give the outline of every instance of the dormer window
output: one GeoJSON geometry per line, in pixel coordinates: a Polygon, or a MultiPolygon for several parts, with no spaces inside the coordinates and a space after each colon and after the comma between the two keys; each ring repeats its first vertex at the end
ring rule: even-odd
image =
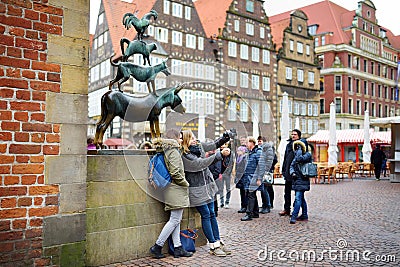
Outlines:
{"type": "Polygon", "coordinates": [[[315,35],[317,34],[317,30],[318,26],[316,23],[315,25],[311,25],[308,27],[308,31],[310,35],[315,35]]]}
{"type": "Polygon", "coordinates": [[[252,12],[253,14],[254,10],[254,1],[252,0],[246,0],[246,11],[248,12],[252,12]]]}
{"type": "Polygon", "coordinates": [[[380,31],[379,35],[381,38],[385,38],[386,36],[386,31],[384,29],[380,29],[380,31]]]}

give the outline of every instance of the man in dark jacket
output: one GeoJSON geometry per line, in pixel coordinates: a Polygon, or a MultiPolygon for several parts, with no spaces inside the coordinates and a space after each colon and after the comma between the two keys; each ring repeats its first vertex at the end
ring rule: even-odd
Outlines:
{"type": "Polygon", "coordinates": [[[301,131],[297,129],[293,129],[292,132],[291,137],[288,141],[285,152],[284,159],[282,166],[282,174],[285,180],[284,199],[284,210],[283,210],[278,214],[281,216],[290,216],[291,202],[292,179],[291,175],[290,174],[290,164],[292,163],[294,156],[294,152],[292,146],[293,142],[300,139],[301,137],[301,131]]]}
{"type": "Polygon", "coordinates": [[[377,144],[375,149],[372,151],[371,156],[371,162],[374,166],[374,171],[376,179],[376,180],[380,180],[380,176],[382,168],[382,164],[384,160],[386,157],[385,153],[382,151],[379,144],[377,144]]]}

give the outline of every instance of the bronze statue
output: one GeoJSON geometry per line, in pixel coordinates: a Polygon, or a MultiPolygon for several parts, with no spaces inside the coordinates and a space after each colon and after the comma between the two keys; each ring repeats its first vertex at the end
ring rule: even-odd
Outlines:
{"type": "Polygon", "coordinates": [[[129,78],[131,76],[140,82],[146,82],[148,87],[149,93],[156,95],[155,79],[159,72],[163,72],[167,76],[171,74],[168,69],[168,67],[165,60],[161,63],[154,66],[146,67],[139,66],[134,64],[130,62],[122,62],[114,63],[111,56],[110,61],[111,65],[118,68],[116,76],[113,80],[110,81],[109,86],[110,91],[114,83],[118,82],[118,88],[120,92],[122,92],[121,88],[121,84],[127,81],[129,78]]]}
{"type": "Polygon", "coordinates": [[[134,40],[132,41],[124,37],[120,39],[120,43],[122,54],[122,61],[126,62],[130,56],[134,55],[135,54],[139,54],[143,55],[144,65],[146,65],[146,59],[150,67],[151,66],[150,59],[149,60],[150,53],[157,49],[157,45],[154,43],[147,44],[143,41],[134,40]],[[125,50],[124,44],[126,43],[127,44],[127,48],[125,50]]]}
{"type": "Polygon", "coordinates": [[[154,20],[156,20],[158,16],[158,14],[155,10],[151,10],[150,12],[144,15],[142,19],[137,18],[136,15],[137,12],[133,13],[135,14],[130,13],[126,13],[123,17],[123,18],[122,22],[126,29],[130,29],[131,26],[133,26],[137,32],[137,34],[138,40],[142,40],[145,32],[147,28],[150,24],[150,20],[153,16],[154,20]]]}
{"type": "Polygon", "coordinates": [[[185,84],[179,84],[171,88],[164,88],[159,90],[160,96],[149,94],[143,97],[136,97],[128,95],[118,91],[109,91],[104,94],[101,99],[101,118],[97,124],[94,144],[98,147],[102,147],[103,140],[103,136],[107,128],[115,117],[118,116],[124,120],[131,122],[135,122],[150,121],[151,138],[160,137],[159,120],[159,116],[163,108],[170,106],[175,111],[179,113],[184,113],[185,109],[182,105],[182,100],[178,94],[181,89],[184,88],[185,84]]]}

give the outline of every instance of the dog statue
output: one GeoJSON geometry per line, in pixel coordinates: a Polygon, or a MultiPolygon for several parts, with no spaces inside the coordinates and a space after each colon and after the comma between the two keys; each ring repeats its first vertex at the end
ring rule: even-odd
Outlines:
{"type": "Polygon", "coordinates": [[[182,105],[182,100],[178,94],[181,89],[185,87],[184,83],[171,88],[165,88],[158,90],[160,92],[160,96],[156,96],[153,94],[149,94],[143,97],[130,96],[119,91],[109,91],[104,94],[101,99],[101,117],[96,127],[96,132],[94,142],[95,146],[102,148],[103,136],[106,130],[114,118],[118,116],[124,120],[131,122],[135,122],[150,121],[151,138],[160,137],[159,120],[159,116],[163,108],[170,106],[175,111],[179,113],[184,113],[185,109],[182,105]]]}
{"type": "Polygon", "coordinates": [[[157,49],[157,45],[154,43],[147,44],[143,41],[134,40],[132,41],[124,37],[120,41],[121,50],[123,55],[122,57],[122,61],[126,62],[130,56],[134,55],[135,54],[139,54],[143,55],[144,65],[146,65],[146,59],[150,67],[151,66],[150,59],[149,60],[150,53],[157,49]],[[127,46],[126,51],[124,45],[126,42],[127,46]]]}
{"type": "Polygon", "coordinates": [[[127,81],[131,76],[140,82],[146,82],[148,87],[149,93],[156,95],[155,81],[156,75],[160,72],[164,73],[167,76],[171,74],[168,69],[168,67],[165,60],[161,63],[154,66],[144,67],[134,64],[130,62],[122,62],[114,63],[111,56],[110,61],[111,65],[118,68],[116,76],[113,80],[110,81],[109,86],[110,91],[114,83],[118,82],[118,88],[120,92],[122,92],[121,88],[121,84],[127,81]]]}

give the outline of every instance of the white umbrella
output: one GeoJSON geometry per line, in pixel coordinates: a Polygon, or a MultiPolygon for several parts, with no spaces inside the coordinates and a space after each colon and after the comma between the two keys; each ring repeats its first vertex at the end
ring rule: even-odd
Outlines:
{"type": "Polygon", "coordinates": [[[281,172],[287,143],[287,141],[289,138],[289,116],[288,95],[285,91],[283,94],[282,103],[282,110],[280,124],[280,128],[281,140],[278,147],[278,151],[280,166],[281,172]]]}
{"type": "Polygon", "coordinates": [[[295,120],[295,129],[301,130],[300,127],[300,121],[299,117],[296,117],[295,120]]]}
{"type": "Polygon", "coordinates": [[[369,111],[367,110],[365,110],[364,123],[364,141],[362,150],[363,154],[363,161],[370,164],[372,148],[370,142],[370,132],[369,111]]]}
{"type": "Polygon", "coordinates": [[[336,109],[335,104],[333,101],[330,105],[330,109],[329,130],[329,137],[328,158],[328,164],[331,165],[337,165],[337,151],[338,153],[336,134],[336,109]]]}
{"type": "Polygon", "coordinates": [[[199,106],[199,109],[198,134],[197,138],[202,142],[206,141],[205,140],[205,117],[204,106],[202,102],[201,102],[199,106]]]}

